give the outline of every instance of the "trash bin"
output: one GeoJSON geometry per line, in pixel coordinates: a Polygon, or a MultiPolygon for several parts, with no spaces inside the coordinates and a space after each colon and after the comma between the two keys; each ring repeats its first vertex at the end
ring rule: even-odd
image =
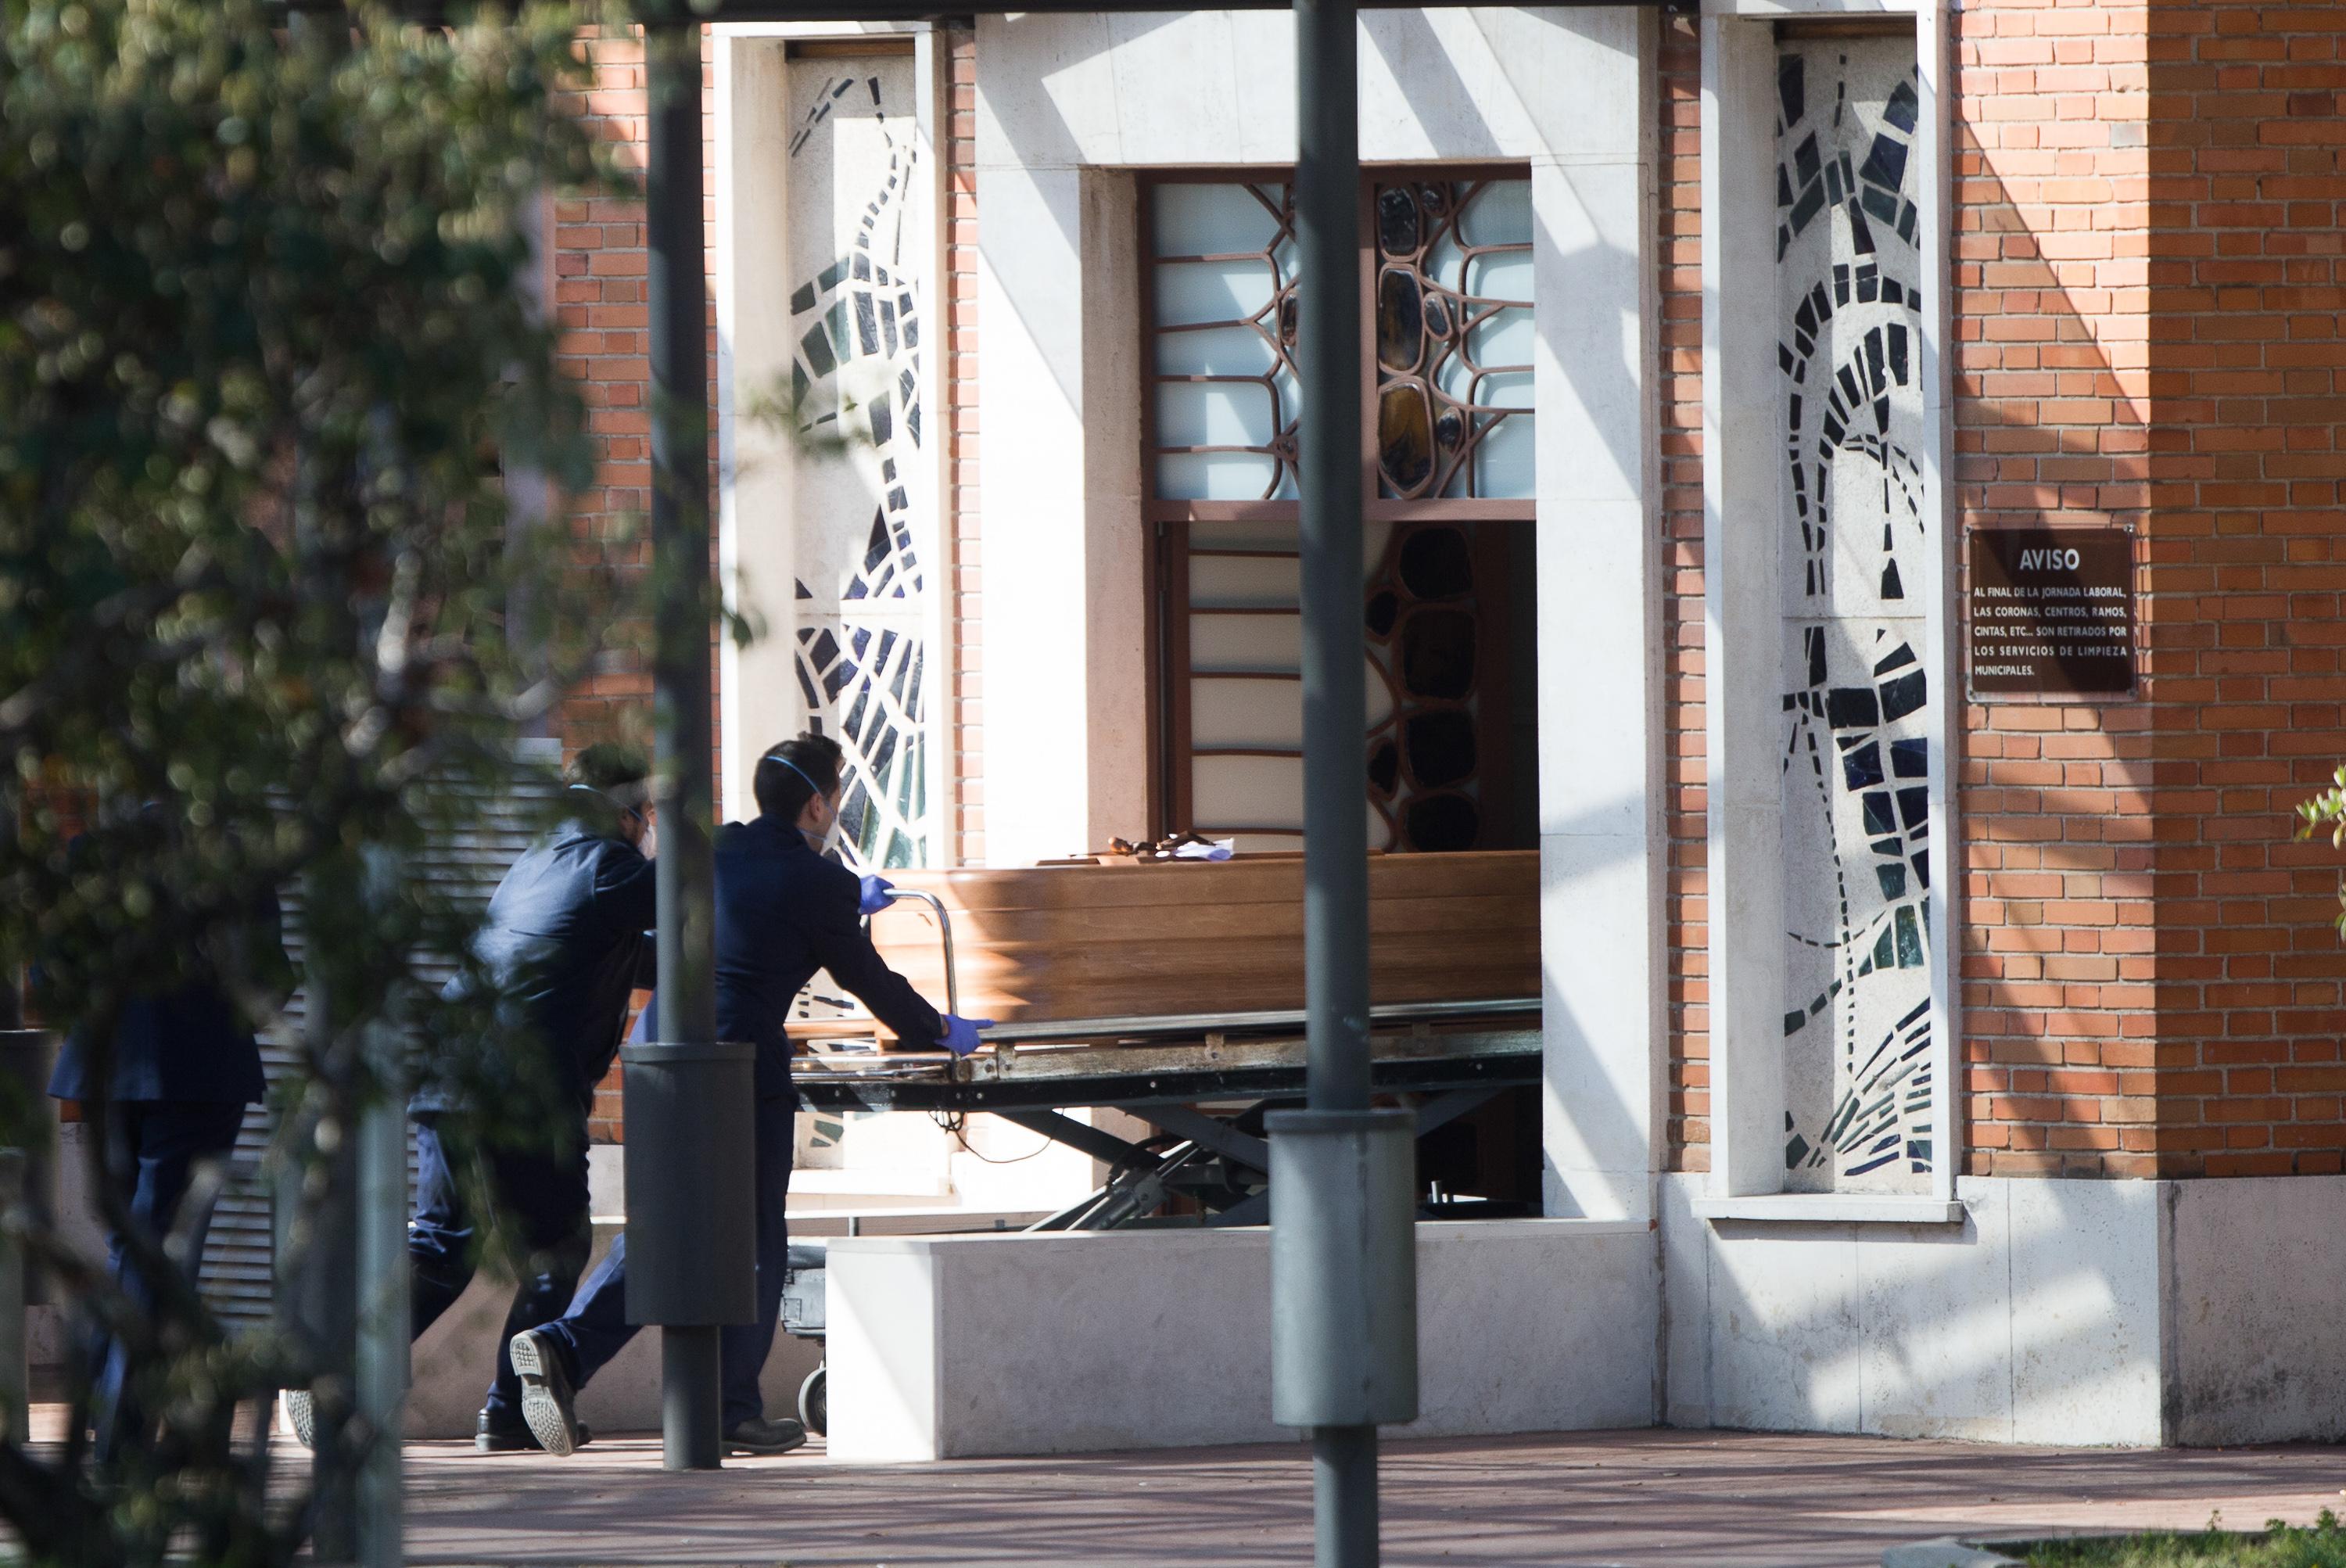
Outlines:
{"type": "Polygon", "coordinates": [[[713,1327],[748,1323],[755,1319],[754,1046],[747,1043],[652,1044],[623,1047],[627,1321],[635,1325],[713,1327]]]}

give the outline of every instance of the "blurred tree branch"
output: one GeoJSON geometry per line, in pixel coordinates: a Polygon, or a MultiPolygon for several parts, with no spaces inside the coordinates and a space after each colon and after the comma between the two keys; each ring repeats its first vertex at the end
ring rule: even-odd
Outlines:
{"type": "MultiPolygon", "coordinates": [[[[0,968],[38,964],[46,1020],[101,1043],[127,1000],[200,976],[216,981],[257,1024],[277,1025],[290,978],[266,970],[240,933],[269,893],[300,886],[314,1023],[279,1095],[275,1158],[295,1170],[297,1254],[332,1152],[381,1088],[362,1042],[387,1024],[454,1064],[529,1135],[535,1084],[480,984],[446,997],[423,973],[426,954],[467,966],[477,911],[424,876],[384,886],[370,856],[418,854],[516,778],[513,736],[583,675],[627,611],[617,576],[575,562],[563,510],[525,526],[505,505],[502,465],[525,464],[572,493],[594,478],[583,403],[556,365],[556,331],[525,300],[533,239],[521,220],[536,191],[627,189],[568,107],[584,85],[573,9],[539,5],[425,31],[362,5],[331,50],[251,0],[0,0],[0,809],[17,826],[0,849],[0,968]]],[[[309,1376],[311,1349],[297,1332],[229,1333],[105,1179],[110,1133],[100,1115],[86,1125],[92,1190],[157,1291],[144,1307],[36,1216],[13,1211],[3,1223],[123,1343],[159,1439],[113,1475],[89,1474],[78,1434],[61,1454],[0,1441],[0,1509],[36,1559],[107,1564],[160,1563],[178,1541],[207,1563],[285,1563],[308,1530],[305,1499],[272,1500],[267,1445],[252,1436],[277,1389],[309,1376]]],[[[86,1367],[73,1418],[88,1416],[86,1367]]]]}

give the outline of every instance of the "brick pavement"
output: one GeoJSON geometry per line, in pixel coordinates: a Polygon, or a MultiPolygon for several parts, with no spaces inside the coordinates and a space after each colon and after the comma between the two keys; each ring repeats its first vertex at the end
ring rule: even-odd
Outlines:
{"type": "MultiPolygon", "coordinates": [[[[2303,1520],[2341,1501],[2346,1452],[2331,1447],[2177,1451],[2060,1451],[1836,1437],[1638,1431],[1390,1443],[1386,1466],[1386,1563],[1631,1564],[1674,1568],[1857,1568],[1892,1543],[1973,1530],[2005,1534],[2204,1524],[2214,1512],[2234,1525],[2303,1520]]],[[[1310,1562],[1310,1469],[1301,1448],[1279,1445],[879,1467],[832,1464],[817,1450],[691,1476],[661,1471],[656,1440],[620,1438],[559,1464],[532,1456],[477,1456],[455,1443],[410,1447],[410,1561],[418,1564],[1057,1564],[1090,1568],[1196,1563],[1242,1568],[1310,1562]]]]}

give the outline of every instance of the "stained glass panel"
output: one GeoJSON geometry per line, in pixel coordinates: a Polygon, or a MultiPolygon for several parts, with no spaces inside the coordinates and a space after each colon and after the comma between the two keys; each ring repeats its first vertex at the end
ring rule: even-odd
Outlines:
{"type": "Polygon", "coordinates": [[[1435,496],[1521,499],[1532,495],[1529,385],[1533,339],[1529,181],[1500,180],[1417,180],[1378,185],[1374,194],[1380,267],[1376,294],[1378,382],[1377,457],[1381,495],[1405,499],[1435,496]],[[1486,459],[1481,449],[1506,431],[1504,450],[1486,459]]]}

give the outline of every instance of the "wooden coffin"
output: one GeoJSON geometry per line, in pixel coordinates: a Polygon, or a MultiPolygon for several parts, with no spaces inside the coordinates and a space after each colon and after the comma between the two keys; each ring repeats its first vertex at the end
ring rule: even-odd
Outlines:
{"type": "MultiPolygon", "coordinates": [[[[1301,1009],[1304,1003],[1302,863],[1299,856],[1279,855],[1217,862],[1128,863],[890,872],[899,887],[933,891],[951,911],[962,1014],[1011,1023],[1301,1009]]],[[[1537,851],[1523,850],[1372,856],[1370,862],[1372,1003],[1535,998],[1539,994],[1537,851]]],[[[932,911],[905,900],[872,920],[873,939],[889,962],[940,1006],[946,1001],[942,951],[932,911]]]]}

